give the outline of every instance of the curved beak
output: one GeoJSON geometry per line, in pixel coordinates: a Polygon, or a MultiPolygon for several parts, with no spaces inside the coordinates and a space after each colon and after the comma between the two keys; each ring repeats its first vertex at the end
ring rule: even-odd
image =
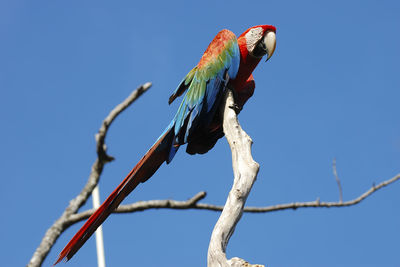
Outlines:
{"type": "Polygon", "coordinates": [[[276,47],[276,36],[275,32],[271,31],[268,31],[264,37],[263,41],[267,49],[267,57],[266,61],[268,61],[270,59],[274,52],[276,47]]]}

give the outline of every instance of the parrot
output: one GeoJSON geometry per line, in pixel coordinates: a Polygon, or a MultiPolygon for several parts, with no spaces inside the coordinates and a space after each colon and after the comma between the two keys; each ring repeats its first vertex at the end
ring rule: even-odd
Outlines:
{"type": "Polygon", "coordinates": [[[238,113],[242,110],[243,106],[254,93],[255,85],[252,73],[264,55],[267,62],[275,52],[276,42],[276,28],[271,25],[258,25],[248,29],[237,38],[233,32],[227,29],[223,29],[216,35],[207,48],[198,63],[182,80],[170,97],[168,103],[170,104],[177,98],[185,94],[175,116],[171,122],[154,144],[95,212],[89,218],[60,253],[54,265],[64,260],[69,261],[103,222],[119,205],[125,197],[129,194],[140,184],[148,180],[164,162],[170,163],[181,145],[187,144],[186,152],[190,154],[204,154],[214,147],[217,141],[224,136],[220,113],[221,100],[226,90],[232,90],[235,101],[235,105],[231,107],[238,113]]]}

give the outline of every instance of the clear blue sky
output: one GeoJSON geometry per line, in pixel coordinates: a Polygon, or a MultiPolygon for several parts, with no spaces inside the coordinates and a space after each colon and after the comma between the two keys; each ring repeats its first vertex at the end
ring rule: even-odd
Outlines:
{"type": "MultiPolygon", "coordinates": [[[[336,158],[346,200],[354,198],[371,186],[397,174],[400,169],[400,118],[399,114],[400,84],[399,68],[400,56],[400,5],[398,1],[223,1],[102,1],[24,1],[2,0],[0,5],[0,111],[2,115],[0,164],[2,216],[0,223],[1,266],[25,266],[48,227],[59,217],[68,203],[84,185],[95,157],[94,135],[106,114],[140,84],[151,80],[155,86],[113,123],[106,141],[116,161],[106,166],[101,182],[102,200],[108,195],[167,126],[179,104],[168,106],[167,99],[182,78],[197,62],[208,44],[219,30],[227,28],[238,34],[255,24],[271,24],[277,27],[277,51],[269,62],[261,64],[255,72],[256,92],[240,116],[241,125],[252,136],[254,157],[262,166],[247,205],[260,206],[296,201],[338,200],[338,192],[331,168],[332,160],[336,158]]],[[[261,214],[244,214],[228,247],[228,257],[239,256],[253,263],[261,263],[271,267],[300,266],[399,266],[400,184],[394,184],[354,207],[335,209],[312,209],[261,214]]],[[[219,214],[207,211],[179,211],[163,210],[111,216],[104,225],[107,266],[205,266],[209,237],[219,214]]],[[[152,179],[138,188],[125,202],[169,198],[184,200],[203,190],[209,192],[205,202],[223,204],[232,182],[231,158],[226,140],[222,138],[209,154],[189,157],[182,148],[169,166],[163,166],[152,179]]],[[[95,243],[92,238],[66,266],[96,266],[95,243]]],[[[78,229],[79,223],[64,233],[50,252],[44,266],[51,265],[62,248],[78,229]]]]}

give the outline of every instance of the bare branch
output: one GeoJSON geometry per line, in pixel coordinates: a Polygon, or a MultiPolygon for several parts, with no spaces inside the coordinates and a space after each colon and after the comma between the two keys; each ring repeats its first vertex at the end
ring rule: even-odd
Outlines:
{"type": "Polygon", "coordinates": [[[151,87],[151,83],[146,83],[135,90],[120,104],[115,107],[104,120],[96,136],[98,157],[93,164],[91,170],[88,180],[86,184],[78,196],[71,200],[68,206],[60,217],[46,232],[39,246],[36,250],[27,266],[32,267],[40,266],[56,241],[61,234],[69,225],[67,222],[70,216],[76,213],[82,205],[84,205],[93,190],[98,183],[101,174],[106,163],[114,159],[107,155],[106,152],[105,138],[109,127],[116,117],[151,87]]]}
{"type": "Polygon", "coordinates": [[[319,200],[308,202],[297,202],[282,204],[266,207],[246,207],[245,210],[246,212],[259,213],[269,212],[288,209],[307,208],[314,207],[312,208],[326,207],[324,208],[339,207],[345,207],[354,205],[359,203],[378,190],[395,182],[400,179],[400,173],[392,178],[380,183],[376,186],[374,185],[368,190],[358,197],[352,200],[343,202],[320,202],[319,200]]]}
{"type": "Polygon", "coordinates": [[[127,108],[145,92],[150,88],[152,84],[148,82],[139,87],[135,90],[121,103],[116,106],[108,115],[103,121],[98,133],[96,134],[95,138],[98,144],[96,145],[98,157],[103,161],[108,162],[113,160],[113,158],[107,155],[106,152],[105,138],[108,130],[110,126],[117,116],[121,113],[127,108]]]}
{"type": "MultiPolygon", "coordinates": [[[[358,204],[377,191],[399,180],[400,180],[400,173],[388,180],[384,181],[377,185],[373,185],[370,189],[366,191],[358,197],[354,199],[348,201],[342,202],[322,202],[318,199],[314,201],[306,202],[295,202],[275,205],[263,207],[245,207],[243,212],[258,213],[264,213],[283,210],[289,209],[308,208],[323,208],[342,207],[346,207],[358,204]]],[[[209,204],[199,203],[192,208],[195,209],[201,209],[215,211],[220,211],[224,208],[221,206],[213,205],[209,204]]]]}
{"type": "MultiPolygon", "coordinates": [[[[203,191],[198,193],[194,196],[186,201],[166,200],[157,200],[141,201],[134,203],[126,205],[122,205],[117,208],[113,213],[130,213],[152,209],[191,209],[196,206],[197,202],[198,202],[206,197],[206,192],[203,191]]],[[[95,210],[91,209],[77,214],[71,215],[66,223],[70,225],[88,218],[93,214],[95,210]]]]}
{"type": "MultiPolygon", "coordinates": [[[[166,200],[159,200],[141,201],[129,204],[119,206],[113,213],[130,213],[152,209],[177,209],[184,210],[188,209],[216,211],[218,212],[223,210],[223,206],[204,203],[197,203],[206,197],[206,192],[203,191],[198,193],[193,197],[186,201],[166,200]]],[[[283,210],[291,209],[295,210],[299,208],[322,208],[345,207],[355,205],[361,202],[369,196],[376,192],[380,189],[393,183],[400,179],[400,173],[392,178],[381,183],[376,186],[374,185],[368,190],[355,199],[344,202],[322,202],[318,199],[314,201],[304,202],[295,202],[275,205],[262,207],[254,207],[248,206],[244,207],[244,212],[253,213],[265,213],[283,210]]],[[[71,215],[66,223],[70,225],[86,219],[92,215],[95,210],[91,209],[80,213],[71,215]]]]}
{"type": "Polygon", "coordinates": [[[341,184],[340,180],[337,173],[336,161],[336,157],[335,159],[334,157],[332,165],[333,169],[333,173],[338,186],[339,194],[339,200],[341,204],[343,201],[343,196],[341,184]]]}
{"type": "Polygon", "coordinates": [[[232,107],[236,106],[233,100],[233,94],[231,90],[227,90],[221,106],[223,109],[223,129],[231,149],[232,153],[232,162],[234,174],[234,180],[232,188],[229,194],[225,205],[212,233],[208,251],[208,257],[207,261],[209,267],[250,266],[247,262],[238,258],[233,258],[228,261],[226,257],[226,248],[230,238],[234,231],[236,226],[242,215],[246,200],[255,181],[259,170],[259,164],[253,160],[251,153],[252,139],[244,132],[239,123],[235,112],[232,107]]]}

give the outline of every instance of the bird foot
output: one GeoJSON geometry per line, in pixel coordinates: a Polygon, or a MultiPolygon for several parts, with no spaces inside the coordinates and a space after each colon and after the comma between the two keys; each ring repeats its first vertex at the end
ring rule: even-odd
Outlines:
{"type": "Polygon", "coordinates": [[[233,109],[237,115],[238,114],[239,114],[243,108],[244,107],[239,106],[238,104],[234,103],[234,104],[229,106],[229,108],[233,109]]]}

